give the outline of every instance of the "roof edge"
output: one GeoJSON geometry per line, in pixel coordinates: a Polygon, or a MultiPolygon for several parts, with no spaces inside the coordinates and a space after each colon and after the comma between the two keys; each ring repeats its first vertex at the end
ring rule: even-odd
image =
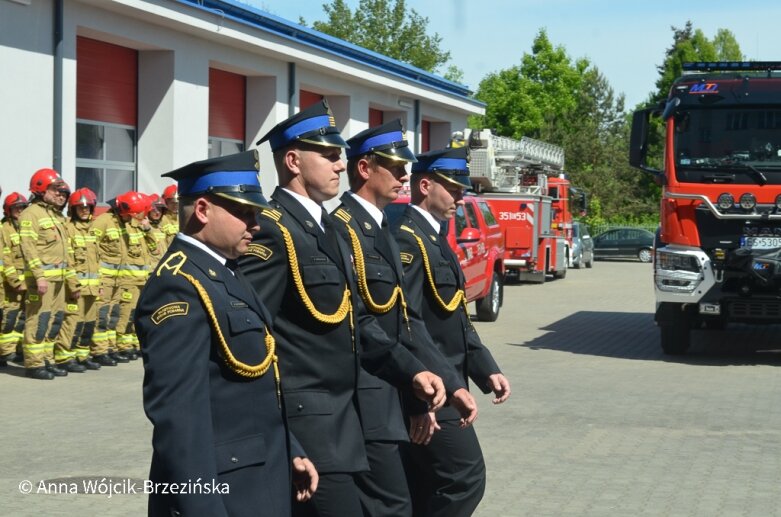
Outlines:
{"type": "Polygon", "coordinates": [[[215,14],[221,15],[237,22],[256,27],[261,30],[329,53],[385,72],[463,99],[478,106],[486,106],[483,102],[471,97],[472,92],[467,86],[451,81],[432,73],[326,34],[279,17],[235,0],[174,0],[175,2],[215,14]]]}

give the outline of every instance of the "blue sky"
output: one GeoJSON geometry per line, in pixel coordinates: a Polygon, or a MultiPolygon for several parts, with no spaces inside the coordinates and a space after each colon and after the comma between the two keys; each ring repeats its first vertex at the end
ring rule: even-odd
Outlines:
{"type": "MultiPolygon", "coordinates": [[[[752,0],[730,1],[719,0],[686,2],[667,0],[646,1],[626,0],[407,0],[407,5],[429,19],[429,33],[438,33],[442,38],[442,47],[451,52],[451,61],[464,71],[464,82],[474,91],[486,74],[519,64],[523,53],[530,53],[532,41],[540,28],[545,28],[553,44],[563,46],[572,59],[586,57],[603,73],[617,93],[625,93],[628,108],[644,100],[653,89],[657,74],[656,66],[662,63],[665,51],[672,43],[671,25],[682,28],[688,19],[711,39],[720,27],[732,31],[747,58],[757,60],[781,60],[781,2],[752,0]]],[[[296,23],[301,15],[308,23],[325,18],[322,7],[326,0],[239,0],[296,23]]],[[[347,0],[348,5],[355,9],[360,0],[347,0]]]]}

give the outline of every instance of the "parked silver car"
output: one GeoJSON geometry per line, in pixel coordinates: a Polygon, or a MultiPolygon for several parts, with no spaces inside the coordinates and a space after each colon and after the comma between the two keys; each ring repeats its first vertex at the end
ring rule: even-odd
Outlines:
{"type": "Polygon", "coordinates": [[[575,221],[573,224],[573,241],[571,255],[571,266],[577,269],[584,265],[587,268],[591,268],[594,260],[593,249],[593,242],[587,225],[583,223],[575,221]]]}

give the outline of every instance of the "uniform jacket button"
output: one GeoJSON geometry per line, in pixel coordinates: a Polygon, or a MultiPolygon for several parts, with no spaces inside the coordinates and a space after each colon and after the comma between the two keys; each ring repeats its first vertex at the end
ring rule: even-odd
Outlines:
{"type": "Polygon", "coordinates": [[[238,457],[237,459],[234,455],[234,457],[231,457],[230,461],[233,463],[237,463],[238,461],[238,457]]]}
{"type": "Polygon", "coordinates": [[[304,408],[303,404],[298,404],[297,409],[298,411],[302,411],[304,408]]]}

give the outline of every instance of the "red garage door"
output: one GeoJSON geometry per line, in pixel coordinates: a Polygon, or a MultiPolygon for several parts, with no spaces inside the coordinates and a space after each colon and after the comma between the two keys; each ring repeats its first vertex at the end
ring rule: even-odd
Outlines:
{"type": "Polygon", "coordinates": [[[209,136],[233,139],[243,141],[245,140],[245,116],[246,94],[246,80],[245,76],[216,69],[210,69],[209,80],[209,136]]]}
{"type": "Polygon", "coordinates": [[[137,125],[137,106],[138,56],[135,50],[83,37],[77,37],[77,118],[135,126],[137,125]]]}
{"type": "Polygon", "coordinates": [[[309,107],[323,99],[323,95],[301,89],[299,93],[299,105],[301,111],[309,107]]]}
{"type": "Polygon", "coordinates": [[[99,201],[105,201],[134,188],[136,184],[136,164],[138,77],[138,55],[136,50],[84,37],[77,37],[77,89],[76,188],[87,187],[97,193],[99,201]]]}

